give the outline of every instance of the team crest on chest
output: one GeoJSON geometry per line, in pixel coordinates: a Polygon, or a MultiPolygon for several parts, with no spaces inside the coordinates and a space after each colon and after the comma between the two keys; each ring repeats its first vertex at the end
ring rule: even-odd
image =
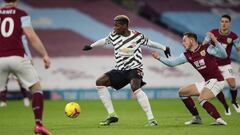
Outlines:
{"type": "Polygon", "coordinates": [[[227,38],[227,43],[230,44],[232,43],[232,38],[227,38]]]}
{"type": "Polygon", "coordinates": [[[201,56],[205,56],[206,54],[205,50],[202,50],[200,53],[201,56]]]}

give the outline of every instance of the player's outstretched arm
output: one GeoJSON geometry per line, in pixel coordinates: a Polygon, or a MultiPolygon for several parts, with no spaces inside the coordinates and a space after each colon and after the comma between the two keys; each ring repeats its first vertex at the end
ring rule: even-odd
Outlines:
{"type": "Polygon", "coordinates": [[[158,52],[153,52],[152,54],[153,58],[154,58],[158,60],[164,64],[170,67],[175,67],[175,66],[183,64],[187,62],[187,61],[186,57],[182,54],[178,57],[172,58],[171,59],[160,57],[160,53],[158,52]]]}
{"type": "Polygon", "coordinates": [[[32,27],[33,26],[27,26],[29,27],[24,27],[23,30],[24,34],[26,35],[34,49],[43,57],[44,65],[47,70],[50,66],[50,59],[46,50],[43,44],[32,27]]]}
{"type": "Polygon", "coordinates": [[[159,49],[163,50],[166,57],[168,58],[170,55],[171,57],[171,53],[170,48],[159,43],[149,40],[148,41],[147,45],[150,47],[159,49]]]}
{"type": "Polygon", "coordinates": [[[103,39],[98,40],[90,45],[85,45],[83,49],[81,50],[86,51],[91,50],[91,49],[96,47],[105,46],[107,44],[106,39],[107,38],[103,38],[103,39]]]}
{"type": "Polygon", "coordinates": [[[209,46],[207,50],[209,54],[213,55],[220,58],[227,58],[227,53],[225,49],[219,42],[215,36],[210,32],[208,32],[208,35],[210,38],[215,44],[215,46],[211,45],[209,46]]]}

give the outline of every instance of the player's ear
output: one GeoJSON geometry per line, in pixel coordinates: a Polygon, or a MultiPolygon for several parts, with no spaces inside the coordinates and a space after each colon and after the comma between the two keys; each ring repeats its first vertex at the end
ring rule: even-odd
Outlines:
{"type": "Polygon", "coordinates": [[[190,38],[190,43],[193,44],[194,40],[195,39],[190,38]]]}

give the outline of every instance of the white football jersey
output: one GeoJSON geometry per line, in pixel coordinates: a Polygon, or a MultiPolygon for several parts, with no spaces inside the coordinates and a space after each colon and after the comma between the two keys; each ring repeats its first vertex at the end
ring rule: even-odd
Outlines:
{"type": "Polygon", "coordinates": [[[148,41],[148,37],[147,39],[142,33],[132,30],[130,30],[130,35],[127,37],[125,37],[121,35],[116,34],[114,31],[109,34],[106,39],[106,43],[108,44],[112,44],[114,48],[115,62],[115,68],[118,70],[122,70],[139,69],[143,69],[142,58],[142,54],[141,45],[147,45],[148,41]]]}

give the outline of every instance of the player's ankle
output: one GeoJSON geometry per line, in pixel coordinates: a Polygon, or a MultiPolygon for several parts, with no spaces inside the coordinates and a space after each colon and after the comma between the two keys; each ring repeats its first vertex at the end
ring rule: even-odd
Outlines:
{"type": "Polygon", "coordinates": [[[113,112],[108,115],[111,117],[118,117],[116,112],[113,112]]]}

